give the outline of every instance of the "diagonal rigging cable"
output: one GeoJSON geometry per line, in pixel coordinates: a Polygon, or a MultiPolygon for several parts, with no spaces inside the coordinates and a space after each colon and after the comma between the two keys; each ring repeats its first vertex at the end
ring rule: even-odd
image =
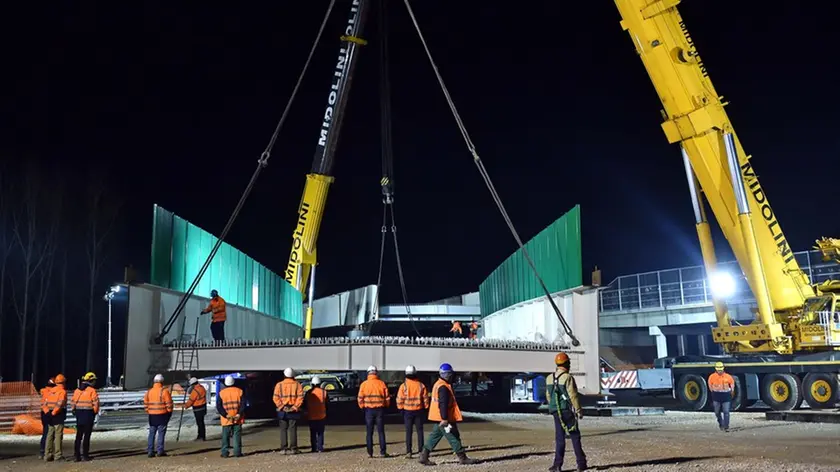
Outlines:
{"type": "Polygon", "coordinates": [[[381,132],[382,177],[380,182],[383,196],[383,207],[379,267],[377,282],[377,290],[375,300],[375,309],[378,309],[385,250],[388,213],[390,208],[391,230],[393,237],[396,262],[402,297],[405,309],[413,330],[417,336],[421,336],[415,324],[408,301],[404,273],[402,267],[398,242],[393,193],[394,184],[393,179],[393,154],[391,124],[390,81],[389,74],[387,16],[385,5],[387,0],[379,0],[380,63],[380,110],[381,132]]]}
{"type": "Polygon", "coordinates": [[[441,88],[467,147],[473,157],[474,162],[506,223],[539,283],[553,309],[565,332],[571,338],[573,346],[579,346],[580,342],[576,337],[557,306],[543,280],[536,269],[535,265],[516,230],[511,220],[471,139],[453,101],[429,49],[410,4],[409,0],[404,0],[405,5],[441,88]]]}
{"type": "Polygon", "coordinates": [[[240,198],[226,225],[200,270],[187,291],[180,300],[173,313],[167,321],[161,332],[155,340],[159,344],[174,324],[177,318],[183,310],[188,300],[192,295],[197,286],[233,225],[252,190],[261,172],[268,164],[274,146],[296,96],[327,23],[336,0],[331,0],[305,63],[284,110],[266,147],[258,160],[258,164],[248,184],[240,198]]]}

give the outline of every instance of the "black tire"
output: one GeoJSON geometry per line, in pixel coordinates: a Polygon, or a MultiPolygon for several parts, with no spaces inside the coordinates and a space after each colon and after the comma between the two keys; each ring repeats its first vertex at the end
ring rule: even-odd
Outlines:
{"type": "Polygon", "coordinates": [[[803,393],[806,400],[811,409],[826,409],[833,408],[840,400],[840,385],[838,385],[838,380],[837,375],[825,373],[810,373],[805,376],[803,383],[803,393]]]}
{"type": "Polygon", "coordinates": [[[681,404],[687,408],[694,411],[700,411],[706,408],[708,404],[709,393],[707,385],[704,379],[697,375],[691,374],[687,374],[680,377],[677,382],[677,386],[676,395],[681,404]]]}
{"type": "Polygon", "coordinates": [[[734,389],[732,393],[731,410],[734,411],[743,411],[751,405],[751,402],[747,400],[746,390],[744,386],[745,382],[741,376],[733,375],[734,385],[734,389]]]}
{"type": "Polygon", "coordinates": [[[799,408],[804,400],[803,393],[802,384],[798,377],[792,374],[766,374],[761,381],[761,389],[760,393],[762,401],[774,410],[779,411],[794,410],[799,408]]]}

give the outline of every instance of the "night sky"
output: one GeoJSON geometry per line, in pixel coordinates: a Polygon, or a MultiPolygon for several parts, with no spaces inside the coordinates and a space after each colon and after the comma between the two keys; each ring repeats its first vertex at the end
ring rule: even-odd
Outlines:
{"type": "MultiPolygon", "coordinates": [[[[117,260],[148,273],[153,203],[158,204],[218,235],[242,192],[293,88],[328,2],[309,0],[294,2],[183,2],[18,4],[4,16],[5,44],[0,131],[3,160],[36,157],[65,167],[101,167],[124,200],[117,260]]],[[[611,1],[482,2],[425,0],[412,2],[418,19],[467,127],[522,237],[528,239],[576,204],[582,205],[584,280],[595,263],[603,269],[605,282],[621,274],[702,263],[679,148],[668,144],[660,127],[660,103],[611,1]]],[[[840,100],[835,92],[834,15],[807,3],[787,2],[773,9],[758,0],[706,1],[683,2],[679,7],[718,91],[731,102],[728,111],[794,250],[808,249],[819,236],[840,234],[837,216],[825,217],[826,201],[838,194],[828,172],[840,153],[836,113],[840,100]]],[[[410,300],[425,301],[472,291],[516,246],[471,160],[401,1],[389,1],[397,224],[410,300]]],[[[378,51],[375,9],[367,24],[371,44],[361,54],[336,157],[335,176],[319,241],[318,297],[376,282],[381,221],[378,51]]],[[[305,174],[309,171],[349,1],[340,0],[270,161],[228,241],[279,274],[285,266],[305,174]]],[[[400,300],[392,251],[388,255],[382,301],[400,300]]]]}

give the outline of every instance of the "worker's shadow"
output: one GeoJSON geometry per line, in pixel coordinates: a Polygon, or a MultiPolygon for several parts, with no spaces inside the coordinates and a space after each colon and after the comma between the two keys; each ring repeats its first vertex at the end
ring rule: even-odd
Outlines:
{"type": "MultiPolygon", "coordinates": [[[[465,448],[465,452],[469,454],[476,452],[494,451],[514,449],[527,446],[523,444],[511,444],[513,445],[493,446],[488,445],[474,446],[470,446],[465,448]]],[[[436,451],[431,454],[432,457],[437,457],[451,455],[452,453],[451,451],[442,450],[436,451]]]]}
{"type": "Polygon", "coordinates": [[[627,468],[644,466],[663,465],[673,465],[678,464],[683,465],[691,462],[712,459],[726,459],[726,456],[701,456],[699,457],[676,457],[657,459],[637,461],[604,465],[590,466],[589,470],[609,470],[613,468],[627,468]]]}
{"type": "Polygon", "coordinates": [[[494,463],[512,461],[525,459],[531,457],[537,457],[551,455],[555,453],[552,451],[545,451],[541,452],[531,452],[512,454],[500,456],[492,457],[484,459],[478,459],[478,463],[494,463]]]}

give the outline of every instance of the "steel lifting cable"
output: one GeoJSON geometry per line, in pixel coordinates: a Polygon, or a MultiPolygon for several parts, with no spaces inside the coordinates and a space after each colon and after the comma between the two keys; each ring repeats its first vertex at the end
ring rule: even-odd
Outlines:
{"type": "Polygon", "coordinates": [[[404,2],[416,31],[428,58],[451,111],[469,151],[473,157],[474,162],[479,171],[498,208],[530,267],[552,307],[566,334],[570,337],[574,346],[580,346],[579,341],[566,321],[537,270],[534,263],[517,232],[511,220],[473,143],[459,114],[429,49],[410,4],[410,0],[404,0],[404,2]]]}
{"type": "Polygon", "coordinates": [[[200,270],[187,291],[181,299],[175,310],[156,339],[156,343],[161,343],[164,337],[172,327],[177,318],[183,310],[187,301],[193,294],[197,286],[233,225],[252,190],[261,172],[268,164],[274,146],[296,96],[324,30],[336,0],[331,0],[303,68],[284,110],[266,147],[258,160],[258,164],[248,184],[240,198],[226,225],[200,270]]]}

